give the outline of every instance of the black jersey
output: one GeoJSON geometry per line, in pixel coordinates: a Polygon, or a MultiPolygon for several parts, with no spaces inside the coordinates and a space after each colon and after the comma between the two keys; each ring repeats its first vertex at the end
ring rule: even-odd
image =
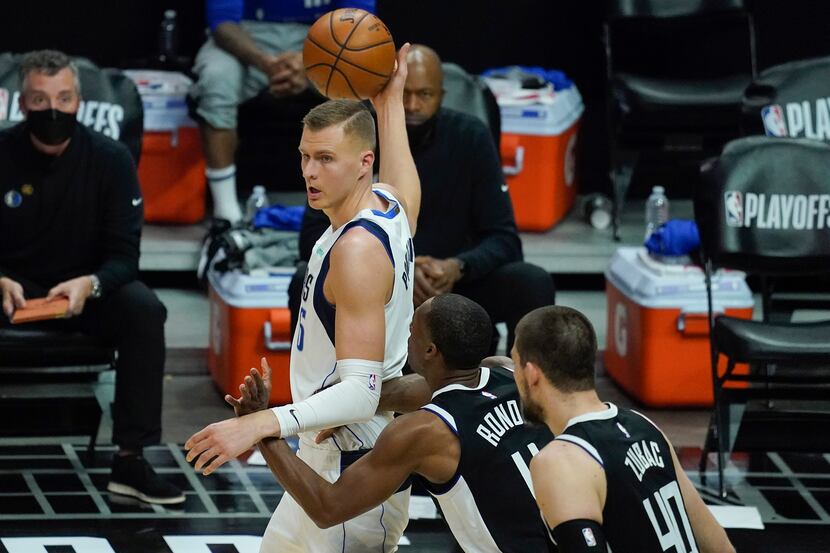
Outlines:
{"type": "Polygon", "coordinates": [[[611,403],[607,410],[589,413],[571,419],[563,432],[556,439],[570,442],[584,449],[604,468],[607,484],[607,494],[603,512],[603,529],[610,551],[617,552],[658,553],[697,553],[698,549],[691,527],[677,480],[670,447],[660,430],[648,419],[635,411],[618,408],[611,403]]]}
{"type": "Polygon", "coordinates": [[[479,384],[473,388],[460,385],[449,385],[435,392],[430,403],[422,408],[440,417],[459,438],[461,447],[460,461],[454,478],[440,486],[426,484],[429,491],[438,501],[455,538],[465,551],[482,553],[556,551],[535,501],[528,465],[530,458],[554,438],[546,426],[526,426],[522,418],[517,388],[511,371],[501,367],[490,369],[482,366],[479,384]]]}

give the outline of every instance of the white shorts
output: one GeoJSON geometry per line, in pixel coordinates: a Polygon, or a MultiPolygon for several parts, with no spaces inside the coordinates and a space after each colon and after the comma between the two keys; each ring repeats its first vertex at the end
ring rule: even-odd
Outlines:
{"type": "MultiPolygon", "coordinates": [[[[407,525],[410,486],[394,495],[382,504],[359,516],[339,525],[326,529],[319,529],[288,492],[283,495],[267,526],[261,544],[260,553],[355,553],[368,551],[390,553],[397,551],[399,541],[407,525]]],[[[329,482],[335,482],[340,476],[341,456],[339,451],[320,447],[301,438],[298,456],[329,482]]]]}

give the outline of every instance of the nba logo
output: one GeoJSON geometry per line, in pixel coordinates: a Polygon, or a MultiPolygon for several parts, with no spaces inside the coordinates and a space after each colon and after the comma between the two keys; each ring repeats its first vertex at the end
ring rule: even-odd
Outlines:
{"type": "Polygon", "coordinates": [[[369,390],[376,390],[377,376],[376,374],[373,374],[369,376],[368,382],[368,386],[369,390]]]}
{"type": "Polygon", "coordinates": [[[8,90],[5,88],[0,88],[0,121],[7,120],[8,116],[9,94],[8,90]]]}
{"type": "Polygon", "coordinates": [[[766,135],[774,137],[787,137],[788,135],[786,124],[781,106],[777,104],[773,104],[764,107],[761,111],[761,115],[764,125],[766,135]]]}
{"type": "Polygon", "coordinates": [[[595,547],[597,544],[597,542],[591,528],[583,528],[582,531],[583,537],[588,547],[595,547]]]}
{"type": "Polygon", "coordinates": [[[741,192],[727,191],[724,195],[726,218],[727,225],[733,227],[742,227],[744,222],[743,209],[743,200],[741,192]]]}

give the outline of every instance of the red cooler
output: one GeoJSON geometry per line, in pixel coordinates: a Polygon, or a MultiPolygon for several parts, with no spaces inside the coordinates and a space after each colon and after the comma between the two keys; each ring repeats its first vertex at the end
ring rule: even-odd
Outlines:
{"type": "Polygon", "coordinates": [[[575,200],[577,191],[575,154],[580,118],[584,108],[580,94],[575,86],[554,93],[549,103],[524,105],[513,105],[500,101],[502,135],[500,149],[504,171],[512,202],[517,226],[521,231],[544,231],[550,229],[566,215],[575,200]]]}
{"type": "MultiPolygon", "coordinates": [[[[713,400],[707,314],[707,301],[702,268],[690,265],[667,265],[653,260],[643,248],[620,248],[614,255],[606,272],[607,312],[607,341],[605,360],[607,372],[626,391],[646,405],[656,407],[691,406],[709,406],[713,400]]],[[[733,317],[751,319],[754,302],[742,272],[720,270],[714,278],[713,289],[715,311],[733,317]]],[[[748,367],[739,365],[735,372],[746,372],[748,367]]],[[[725,359],[721,358],[720,370],[725,370],[725,359]]]]}
{"type": "Polygon", "coordinates": [[[271,406],[291,403],[289,372],[289,363],[292,335],[288,305],[288,286],[295,269],[291,267],[252,271],[251,276],[236,270],[224,273],[209,271],[210,335],[208,366],[214,382],[220,391],[238,398],[239,386],[252,367],[260,369],[260,358],[266,357],[272,370],[272,389],[270,399],[271,406]]]}
{"type": "Polygon", "coordinates": [[[191,224],[201,221],[205,215],[205,163],[203,158],[199,131],[194,121],[189,117],[185,100],[187,92],[192,82],[187,76],[177,72],[130,70],[125,72],[136,84],[142,99],[144,114],[144,131],[141,156],[138,167],[138,175],[144,199],[145,221],[153,223],[168,223],[191,224]]]}

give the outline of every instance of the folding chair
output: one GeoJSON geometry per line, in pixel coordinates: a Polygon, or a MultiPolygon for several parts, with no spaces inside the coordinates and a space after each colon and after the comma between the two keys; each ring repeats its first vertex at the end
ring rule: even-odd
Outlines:
{"type": "Polygon", "coordinates": [[[0,432],[2,437],[27,437],[89,435],[88,452],[92,460],[102,413],[94,389],[99,373],[114,368],[116,355],[114,349],[95,338],[78,333],[28,328],[23,325],[15,328],[0,328],[0,418],[5,421],[0,432]]]}
{"type": "MultiPolygon", "coordinates": [[[[822,369],[830,366],[830,321],[799,323],[774,317],[775,310],[774,283],[781,278],[803,275],[830,275],[830,146],[815,141],[758,137],[749,137],[729,142],[720,157],[703,165],[702,180],[695,198],[695,216],[700,232],[708,298],[714,409],[700,470],[705,467],[710,441],[717,447],[718,492],[725,497],[724,468],[735,437],[731,431],[731,405],[765,399],[769,408],[773,399],[791,402],[826,400],[830,391],[830,372],[822,369]],[[735,269],[762,277],[763,321],[745,320],[719,315],[712,310],[712,282],[717,268],[735,269]],[[736,374],[736,364],[750,364],[749,374],[736,374]],[[718,362],[721,355],[727,358],[725,373],[718,370],[718,362]]],[[[795,428],[790,426],[787,435],[778,435],[767,425],[757,449],[792,448],[795,428]]],[[[768,414],[788,415],[787,409],[777,407],[768,414]]],[[[817,436],[809,437],[801,447],[810,448],[817,436]]]]}

